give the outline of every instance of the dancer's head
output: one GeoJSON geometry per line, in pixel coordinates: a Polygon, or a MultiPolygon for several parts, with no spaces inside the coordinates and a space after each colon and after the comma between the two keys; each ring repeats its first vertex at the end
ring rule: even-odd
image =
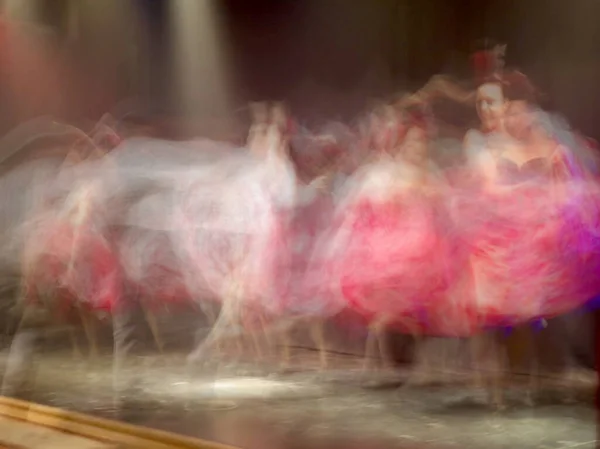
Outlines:
{"type": "Polygon", "coordinates": [[[515,72],[505,77],[504,88],[504,93],[506,101],[505,116],[504,124],[506,130],[510,135],[519,140],[526,140],[535,128],[538,121],[536,112],[537,108],[536,93],[534,88],[525,75],[519,72],[515,72]]]}
{"type": "Polygon", "coordinates": [[[482,126],[485,131],[493,131],[500,130],[503,125],[503,120],[506,107],[506,103],[502,83],[500,80],[488,79],[481,84],[477,90],[477,95],[476,100],[477,110],[482,126]]]}
{"type": "Polygon", "coordinates": [[[525,75],[519,72],[513,72],[499,76],[493,76],[482,81],[477,90],[477,111],[481,121],[484,131],[500,131],[504,130],[506,116],[508,111],[514,107],[517,110],[534,102],[535,94],[535,90],[525,75]]]}
{"type": "Polygon", "coordinates": [[[513,101],[508,104],[505,115],[505,128],[508,134],[517,139],[522,141],[527,140],[528,136],[530,136],[534,128],[535,122],[534,112],[531,105],[524,101],[519,100],[517,101],[513,101]]]}

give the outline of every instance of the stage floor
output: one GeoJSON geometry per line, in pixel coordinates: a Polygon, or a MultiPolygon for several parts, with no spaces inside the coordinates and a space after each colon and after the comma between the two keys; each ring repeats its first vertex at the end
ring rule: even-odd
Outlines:
{"type": "Polygon", "coordinates": [[[34,384],[27,399],[44,404],[201,438],[250,449],[317,448],[362,449],[407,448],[512,448],[582,449],[595,447],[596,428],[593,401],[594,376],[584,372],[572,385],[577,398],[569,398],[560,379],[544,378],[536,406],[526,404],[524,381],[516,378],[507,389],[507,409],[500,412],[491,410],[484,402],[484,397],[467,384],[465,374],[455,373],[434,379],[426,385],[401,386],[403,377],[399,372],[377,372],[363,377],[357,358],[338,356],[331,363],[336,368],[324,373],[311,369],[317,362],[313,352],[297,352],[294,366],[304,369],[274,374],[269,369],[237,364],[233,367],[211,364],[189,375],[184,368],[184,356],[176,354],[155,355],[132,357],[123,375],[129,385],[117,411],[112,390],[112,357],[106,354],[92,361],[75,360],[69,352],[47,352],[39,358],[34,384]]]}

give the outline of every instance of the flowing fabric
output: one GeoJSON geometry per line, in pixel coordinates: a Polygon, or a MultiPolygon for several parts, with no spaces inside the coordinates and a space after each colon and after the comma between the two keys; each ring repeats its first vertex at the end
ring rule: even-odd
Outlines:
{"type": "Polygon", "coordinates": [[[584,261],[584,254],[594,250],[593,226],[585,225],[583,219],[593,202],[585,183],[571,176],[557,176],[557,172],[563,171],[564,161],[558,161],[551,165],[533,160],[521,167],[500,159],[497,163],[500,184],[494,189],[472,189],[459,202],[463,201],[458,216],[465,243],[469,248],[472,273],[472,301],[477,311],[478,326],[482,328],[512,325],[558,315],[579,307],[594,293],[594,282],[581,277],[590,259],[584,261]]]}
{"type": "Polygon", "coordinates": [[[53,217],[40,223],[38,230],[31,235],[29,243],[36,248],[28,254],[27,264],[32,266],[26,275],[26,285],[29,293],[28,299],[34,301],[51,299],[64,303],[85,305],[95,310],[111,311],[119,299],[121,284],[118,261],[106,240],[90,226],[86,224],[77,227],[53,217]]]}
{"type": "Polygon", "coordinates": [[[264,310],[271,310],[276,291],[273,281],[279,259],[278,254],[282,251],[284,230],[287,213],[293,203],[295,179],[286,161],[272,155],[262,159],[249,155],[242,156],[246,162],[237,168],[230,166],[232,159],[224,158],[203,175],[196,176],[182,188],[183,195],[176,216],[183,230],[178,247],[184,266],[188,271],[187,279],[192,292],[208,288],[219,299],[226,301],[243,301],[240,307],[264,310]]]}
{"type": "Polygon", "coordinates": [[[327,289],[329,271],[328,260],[323,250],[324,240],[330,228],[334,213],[334,199],[328,191],[314,184],[299,186],[299,195],[296,201],[291,219],[286,227],[280,252],[277,257],[280,261],[275,264],[278,272],[275,278],[277,293],[273,306],[279,316],[288,316],[326,318],[334,316],[344,307],[344,303],[327,289]]]}
{"type": "Polygon", "coordinates": [[[342,216],[334,243],[335,250],[334,271],[342,295],[350,307],[371,319],[383,318],[412,332],[424,330],[428,325],[428,314],[444,299],[452,280],[452,273],[448,264],[449,248],[444,240],[441,219],[444,214],[438,214],[432,198],[420,189],[411,188],[410,183],[398,189],[398,180],[412,176],[398,161],[387,164],[377,163],[360,175],[367,188],[360,188],[356,196],[346,203],[341,212],[342,216]]]}
{"type": "MultiPolygon", "coordinates": [[[[275,320],[289,317],[332,318],[345,309],[357,313],[369,321],[383,319],[406,332],[445,336],[467,336],[490,327],[511,326],[563,314],[582,305],[600,292],[600,187],[580,161],[592,159],[585,148],[571,148],[558,140],[556,158],[534,159],[520,166],[487,150],[485,146],[505,145],[502,135],[482,136],[467,156],[482,165],[450,165],[441,173],[433,167],[419,167],[384,154],[346,179],[331,192],[316,179],[311,185],[299,181],[280,143],[267,127],[249,150],[202,140],[178,143],[147,139],[123,141],[108,157],[71,166],[48,159],[11,169],[0,178],[6,202],[1,219],[3,271],[25,269],[25,282],[32,300],[54,296],[66,304],[84,304],[94,309],[111,310],[120,299],[122,281],[134,286],[142,298],[154,306],[193,301],[216,301],[238,311],[275,320]],[[496,171],[492,182],[484,182],[484,168],[496,171]],[[111,225],[120,229],[118,236],[108,234],[111,225]],[[16,189],[31,202],[10,193],[16,189]]],[[[303,149],[321,153],[330,143],[303,149]]],[[[330,159],[340,155],[336,153],[319,158],[331,168],[330,159]]],[[[578,141],[567,134],[566,143],[576,146],[578,141]]]]}
{"type": "Polygon", "coordinates": [[[189,304],[190,296],[185,280],[184,271],[179,263],[173,243],[173,236],[168,232],[152,230],[129,228],[120,239],[120,259],[126,279],[132,286],[144,303],[155,308],[159,308],[175,304],[179,305],[189,304]]]}

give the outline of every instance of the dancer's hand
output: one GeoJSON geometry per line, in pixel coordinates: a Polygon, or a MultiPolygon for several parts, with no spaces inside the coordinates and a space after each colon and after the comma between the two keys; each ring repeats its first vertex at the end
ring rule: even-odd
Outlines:
{"type": "Polygon", "coordinates": [[[430,98],[430,93],[425,90],[426,89],[422,89],[412,94],[408,94],[401,98],[397,105],[399,107],[403,109],[416,106],[421,106],[425,105],[429,102],[430,98]]]}
{"type": "Polygon", "coordinates": [[[466,90],[461,86],[449,77],[444,75],[435,75],[430,80],[423,88],[418,91],[420,97],[429,102],[438,97],[443,97],[461,103],[470,103],[476,99],[476,91],[466,90]]]}

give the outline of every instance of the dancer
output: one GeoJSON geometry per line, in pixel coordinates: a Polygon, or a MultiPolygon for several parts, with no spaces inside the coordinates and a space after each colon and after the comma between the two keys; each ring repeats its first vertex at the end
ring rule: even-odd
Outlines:
{"type": "Polygon", "coordinates": [[[423,330],[425,314],[444,293],[450,282],[446,269],[442,227],[435,212],[435,197],[440,185],[427,158],[427,144],[430,130],[425,120],[417,115],[411,115],[398,132],[392,153],[381,152],[377,159],[355,175],[356,188],[345,201],[340,211],[341,217],[333,244],[335,252],[335,277],[340,283],[341,293],[351,308],[361,312],[369,322],[370,334],[368,339],[365,363],[370,359],[378,342],[386,364],[392,362],[389,352],[380,336],[388,326],[395,326],[414,335],[420,335],[423,330]]]}
{"type": "MultiPolygon", "coordinates": [[[[92,327],[91,313],[95,311],[110,311],[120,295],[120,281],[117,261],[102,233],[103,228],[98,201],[101,193],[97,179],[87,179],[71,178],[73,191],[64,198],[48,198],[48,185],[42,186],[43,192],[42,208],[34,209],[35,214],[26,226],[28,230],[22,260],[24,315],[17,333],[14,338],[3,383],[4,394],[12,394],[18,390],[21,377],[33,359],[33,353],[42,335],[40,329],[45,327],[55,314],[61,315],[70,309],[78,311],[91,346],[92,354],[98,353],[92,327]]],[[[64,165],[62,172],[70,168],[64,165]]]]}
{"type": "MultiPolygon", "coordinates": [[[[581,206],[569,199],[579,183],[564,182],[575,179],[567,166],[570,150],[540,131],[539,127],[518,113],[519,109],[530,102],[532,97],[531,85],[524,75],[517,72],[487,79],[477,91],[478,111],[482,120],[482,131],[472,131],[467,134],[465,142],[471,166],[481,179],[479,197],[470,213],[465,211],[463,218],[465,230],[469,235],[472,249],[471,262],[474,279],[474,298],[481,328],[517,325],[563,313],[587,299],[578,292],[581,286],[577,279],[577,264],[568,261],[573,255],[567,242],[577,238],[573,229],[565,225],[565,217],[572,208],[582,211],[581,206]]],[[[496,366],[494,377],[494,402],[502,407],[499,385],[502,367],[496,366]]],[[[484,351],[490,353],[488,345],[497,346],[491,338],[485,345],[484,351]]],[[[498,363],[503,356],[496,350],[498,363]]]]}
{"type": "MultiPolygon", "coordinates": [[[[274,293],[272,282],[281,232],[285,225],[281,220],[285,218],[278,210],[290,208],[293,203],[295,182],[293,169],[288,159],[286,137],[282,134],[283,112],[280,107],[270,109],[269,125],[263,135],[257,133],[252,140],[260,138],[261,145],[251,144],[252,154],[239,156],[248,163],[242,166],[243,172],[235,171],[222,180],[215,173],[228,171],[229,160],[223,160],[213,167],[209,178],[194,180],[184,204],[181,221],[188,224],[185,234],[190,240],[183,245],[183,266],[199,270],[189,274],[191,292],[196,291],[199,279],[218,297],[222,305],[221,311],[209,337],[190,354],[190,361],[197,360],[207,348],[239,326],[244,327],[244,315],[257,318],[259,327],[263,327],[261,315],[268,310],[269,303],[274,293]]],[[[252,333],[256,344],[258,336],[252,333]]],[[[258,352],[260,347],[255,345],[258,352]]]]}
{"type": "Polygon", "coordinates": [[[283,237],[283,243],[278,256],[282,260],[276,264],[279,272],[275,279],[277,286],[277,294],[271,307],[274,313],[283,326],[284,352],[283,356],[284,368],[290,363],[291,332],[299,322],[308,324],[310,335],[319,352],[320,370],[325,370],[328,360],[325,333],[325,321],[339,313],[344,307],[344,302],[330,292],[326,287],[329,275],[326,262],[327,258],[322,248],[333,218],[335,203],[333,195],[335,176],[339,154],[338,143],[333,135],[322,135],[315,137],[304,151],[312,153],[296,155],[297,165],[303,169],[304,177],[299,176],[294,203],[289,224],[283,237]]]}

